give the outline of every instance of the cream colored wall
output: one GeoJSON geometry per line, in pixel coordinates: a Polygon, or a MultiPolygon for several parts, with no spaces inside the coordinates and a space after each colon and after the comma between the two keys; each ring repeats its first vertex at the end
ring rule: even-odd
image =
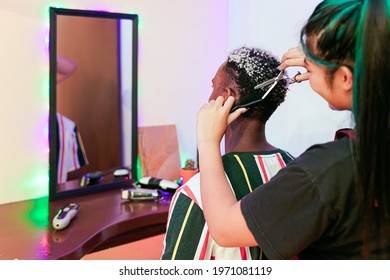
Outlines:
{"type": "Polygon", "coordinates": [[[195,118],[198,108],[207,100],[211,90],[211,83],[215,70],[226,57],[227,49],[227,0],[167,0],[163,1],[153,0],[137,1],[133,0],[75,1],[28,0],[30,1],[0,1],[0,32],[2,39],[0,50],[0,79],[0,127],[2,131],[0,150],[0,204],[28,199],[48,195],[48,164],[47,125],[49,96],[48,91],[48,51],[44,41],[48,38],[49,20],[48,9],[50,5],[66,8],[97,10],[138,14],[140,18],[139,33],[139,125],[144,126],[152,125],[177,124],[180,150],[183,157],[196,157],[195,118]]]}
{"type": "Polygon", "coordinates": [[[28,15],[23,6],[20,10],[0,7],[0,32],[2,36],[2,43],[0,49],[0,58],[1,62],[0,73],[1,80],[0,87],[0,127],[2,131],[0,150],[0,176],[1,180],[0,191],[0,203],[19,200],[30,197],[39,196],[47,192],[47,187],[43,190],[42,186],[47,186],[47,169],[48,165],[45,136],[45,127],[47,122],[48,100],[48,59],[44,44],[46,26],[42,12],[34,16],[28,15]]]}

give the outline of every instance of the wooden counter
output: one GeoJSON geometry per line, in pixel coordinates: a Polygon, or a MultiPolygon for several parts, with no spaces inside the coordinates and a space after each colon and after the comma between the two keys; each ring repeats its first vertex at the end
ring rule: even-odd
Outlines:
{"type": "Polygon", "coordinates": [[[121,190],[116,189],[72,198],[53,201],[49,202],[47,197],[0,205],[0,259],[6,260],[13,259],[21,259],[25,260],[36,259],[79,259],[89,253],[160,234],[165,232],[170,200],[171,196],[167,196],[157,201],[125,201],[121,199],[121,190]],[[80,204],[80,210],[68,227],[60,231],[54,230],[51,225],[52,219],[64,205],[73,202],[80,204]]]}

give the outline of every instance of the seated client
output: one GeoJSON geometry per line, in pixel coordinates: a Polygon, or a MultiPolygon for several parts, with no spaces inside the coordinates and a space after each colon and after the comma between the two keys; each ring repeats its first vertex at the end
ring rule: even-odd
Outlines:
{"type": "MultiPolygon", "coordinates": [[[[266,138],[265,131],[266,122],[279,105],[284,101],[287,89],[286,81],[281,80],[264,99],[243,114],[227,128],[225,135],[225,153],[223,157],[223,165],[233,193],[239,199],[260,185],[266,182],[292,159],[291,155],[269,143],[266,138]]],[[[171,202],[161,259],[194,259],[198,260],[223,259],[265,259],[259,247],[225,248],[215,243],[209,233],[202,209],[200,193],[200,172],[177,190],[171,202]]],[[[209,100],[214,100],[219,96],[226,98],[232,94],[238,102],[242,96],[256,95],[260,98],[268,88],[255,90],[255,86],[278,75],[279,71],[276,69],[280,63],[274,56],[263,50],[255,48],[241,47],[231,52],[228,56],[226,61],[221,65],[212,81],[213,89],[209,100]]]]}

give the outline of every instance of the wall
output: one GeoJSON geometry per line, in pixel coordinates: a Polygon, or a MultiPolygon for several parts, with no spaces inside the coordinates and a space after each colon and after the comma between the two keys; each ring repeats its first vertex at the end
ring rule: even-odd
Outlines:
{"type": "Polygon", "coordinates": [[[135,13],[139,15],[139,126],[176,124],[181,154],[184,161],[187,156],[196,157],[195,121],[197,109],[207,100],[211,90],[211,82],[215,69],[225,59],[227,50],[227,0],[221,0],[167,0],[163,1],[149,0],[140,1],[130,0],[78,1],[74,0],[62,1],[39,0],[21,1],[2,0],[0,4],[0,31],[2,35],[0,58],[2,62],[0,90],[0,126],[3,131],[0,148],[0,204],[48,195],[48,151],[47,134],[48,104],[48,78],[49,64],[47,46],[49,23],[48,6],[67,8],[98,10],[126,13],[135,13]]]}

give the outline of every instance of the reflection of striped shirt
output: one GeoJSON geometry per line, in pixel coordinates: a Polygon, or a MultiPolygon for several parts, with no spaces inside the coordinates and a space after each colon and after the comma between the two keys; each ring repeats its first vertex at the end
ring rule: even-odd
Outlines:
{"type": "MultiPolygon", "coordinates": [[[[167,225],[167,231],[164,240],[164,247],[161,259],[195,259],[200,260],[221,259],[239,260],[262,259],[264,257],[259,247],[224,248],[217,245],[209,233],[203,214],[200,192],[200,175],[199,173],[193,177],[184,185],[177,190],[171,202],[167,225]]],[[[224,169],[232,190],[238,200],[258,186],[266,182],[290,161],[292,160],[292,156],[281,150],[276,150],[272,151],[260,152],[255,153],[251,152],[241,152],[229,153],[223,156],[224,169]]]]}
{"type": "Polygon", "coordinates": [[[58,183],[63,183],[67,181],[67,176],[69,172],[76,170],[88,163],[86,155],[81,139],[81,137],[74,122],[61,114],[57,113],[57,129],[58,127],[57,136],[58,134],[57,143],[57,152],[58,164],[57,168],[58,178],[58,183]]]}

